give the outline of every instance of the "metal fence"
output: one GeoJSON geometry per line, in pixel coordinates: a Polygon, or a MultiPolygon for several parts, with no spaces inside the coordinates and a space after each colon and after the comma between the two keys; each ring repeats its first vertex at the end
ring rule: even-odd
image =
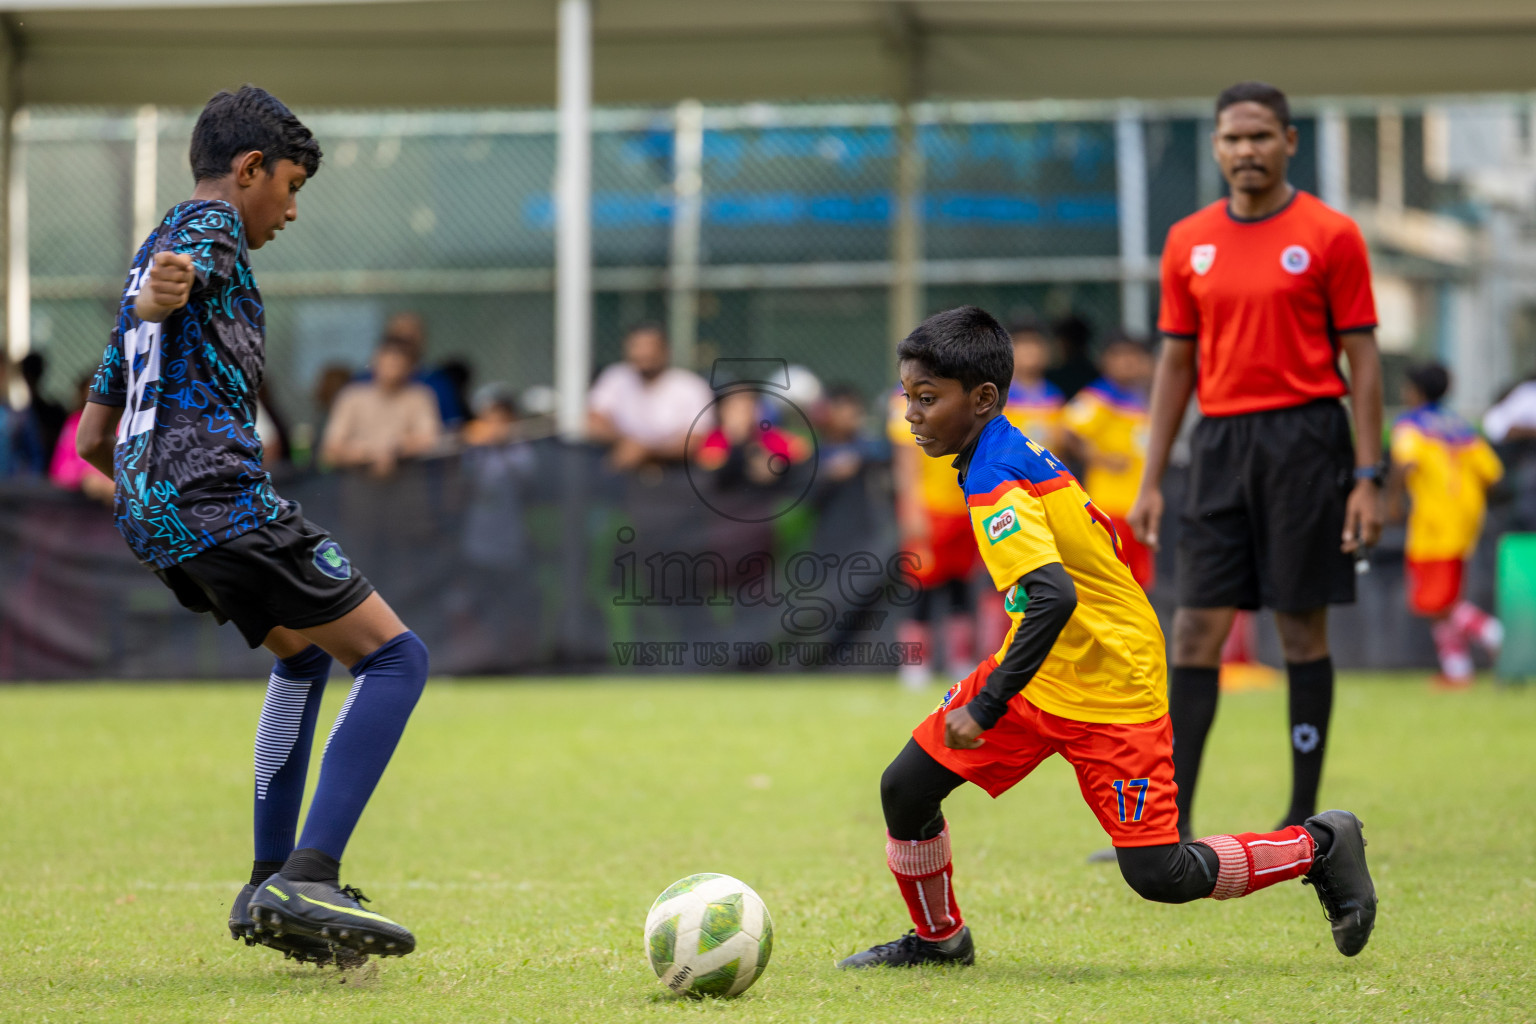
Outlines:
{"type": "MultiPolygon", "coordinates": [[[[716,356],[772,356],[806,364],[824,380],[851,380],[873,397],[890,377],[892,242],[898,155],[897,109],[881,103],[813,106],[599,111],[594,120],[595,363],[616,359],[624,324],[677,314],[681,287],[697,313],[692,360],[703,366],[716,356]]],[[[253,260],[268,304],[269,378],[277,404],[298,424],[316,420],[311,388],[323,366],[362,366],[388,314],[410,308],[426,315],[431,360],[463,358],[479,382],[506,381],[521,389],[553,381],[553,114],[548,111],[305,114],[327,152],[323,170],[301,196],[299,222],[253,260]]],[[[1169,224],[1222,193],[1209,153],[1206,104],[971,104],[918,105],[923,307],[977,302],[1002,316],[1084,314],[1100,336],[1120,324],[1146,328],[1156,315],[1156,257],[1169,224]]],[[[32,346],[51,358],[47,389],[63,398],[99,357],[131,250],[165,208],[188,194],[190,112],[33,109],[18,116],[29,239],[32,346]]],[[[1382,181],[1398,181],[1398,205],[1416,205],[1469,238],[1482,230],[1461,189],[1426,177],[1425,117],[1412,111],[1385,122],[1373,104],[1323,106],[1300,117],[1293,183],[1367,215],[1383,205],[1382,181]],[[1404,173],[1382,175],[1381,153],[1395,153],[1404,173]],[[1396,124],[1395,150],[1383,149],[1382,124],[1396,124]]],[[[1436,257],[1434,243],[1417,252],[1367,216],[1379,276],[1393,279],[1395,328],[1383,332],[1393,356],[1453,352],[1481,321],[1460,313],[1485,277],[1473,258],[1436,257]]],[[[1522,338],[1500,335],[1506,374],[1521,358],[1522,338]]]]}

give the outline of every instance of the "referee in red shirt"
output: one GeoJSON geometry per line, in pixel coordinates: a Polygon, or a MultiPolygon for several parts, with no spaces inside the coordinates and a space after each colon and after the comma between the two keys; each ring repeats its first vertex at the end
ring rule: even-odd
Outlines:
{"type": "Polygon", "coordinates": [[[1237,609],[1273,609],[1287,665],[1294,788],[1282,826],[1299,824],[1314,813],[1335,684],[1327,633],[1327,606],[1355,600],[1354,551],[1379,539],[1382,384],[1366,246],[1354,221],[1287,183],[1286,170],[1298,142],[1285,95],[1273,86],[1249,81],[1232,86],[1217,98],[1213,150],[1231,195],[1187,217],[1170,230],[1162,257],[1159,329],[1165,338],[1152,389],[1149,448],[1143,480],[1129,522],[1138,538],[1155,547],[1164,505],[1160,484],[1191,393],[1196,392],[1204,418],[1194,430],[1189,482],[1177,550],[1178,605],[1173,626],[1170,701],[1181,836],[1193,836],[1190,814],[1203,748],[1216,711],[1221,650],[1237,609]],[[1340,398],[1351,393],[1354,439],[1340,398]],[[1348,360],[1351,384],[1339,373],[1339,352],[1348,360]]]}

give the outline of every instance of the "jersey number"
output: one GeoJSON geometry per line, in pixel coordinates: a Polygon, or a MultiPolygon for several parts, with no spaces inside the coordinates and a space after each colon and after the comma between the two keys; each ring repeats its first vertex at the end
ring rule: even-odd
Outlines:
{"type": "Polygon", "coordinates": [[[1143,814],[1146,792],[1151,782],[1148,778],[1127,780],[1114,780],[1112,785],[1117,795],[1119,822],[1124,823],[1128,821],[1140,822],[1143,814]],[[1127,816],[1127,791],[1135,791],[1135,805],[1130,817],[1127,816]]]}
{"type": "Polygon", "coordinates": [[[122,443],[153,428],[156,410],[153,404],[146,406],[145,393],[148,385],[158,381],[160,372],[161,340],[161,323],[141,322],[123,336],[127,388],[126,407],[119,424],[117,442],[122,443]]]}
{"type": "Polygon", "coordinates": [[[1090,500],[1084,504],[1090,517],[1107,531],[1116,557],[1121,563],[1129,567],[1128,557],[1123,548],[1113,521],[1105,514],[1090,500]]]}

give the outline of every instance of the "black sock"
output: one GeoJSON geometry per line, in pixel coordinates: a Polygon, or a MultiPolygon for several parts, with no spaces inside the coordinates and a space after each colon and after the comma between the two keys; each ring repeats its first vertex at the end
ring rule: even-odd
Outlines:
{"type": "Polygon", "coordinates": [[[1219,690],[1219,668],[1176,666],[1171,671],[1169,688],[1170,716],[1174,738],[1173,753],[1175,782],[1177,786],[1176,804],[1179,814],[1178,832],[1186,840],[1193,835],[1191,810],[1204,746],[1216,712],[1219,690]]]}
{"type": "Polygon", "coordinates": [[[274,861],[254,860],[250,880],[251,886],[260,886],[266,879],[279,872],[283,866],[283,861],[274,861]]]}
{"type": "Polygon", "coordinates": [[[1287,664],[1289,691],[1289,712],[1293,770],[1292,802],[1283,824],[1297,825],[1316,813],[1318,792],[1333,700],[1334,670],[1330,656],[1310,662],[1287,664]]]}
{"type": "Polygon", "coordinates": [[[1322,856],[1328,853],[1334,841],[1333,833],[1327,829],[1317,825],[1305,825],[1305,829],[1312,838],[1315,845],[1314,856],[1322,856]]]}
{"type": "Polygon", "coordinates": [[[290,880],[297,881],[325,882],[335,884],[339,883],[339,873],[340,861],[318,849],[310,848],[302,848],[294,851],[283,865],[282,874],[290,880]]]}

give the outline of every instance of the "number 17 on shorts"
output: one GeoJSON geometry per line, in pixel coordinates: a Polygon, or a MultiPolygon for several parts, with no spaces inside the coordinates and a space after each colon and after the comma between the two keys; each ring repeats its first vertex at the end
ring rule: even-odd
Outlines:
{"type": "Polygon", "coordinates": [[[1116,793],[1119,819],[1121,823],[1141,821],[1145,805],[1146,792],[1150,784],[1149,778],[1126,780],[1113,780],[1112,785],[1116,793]]]}

